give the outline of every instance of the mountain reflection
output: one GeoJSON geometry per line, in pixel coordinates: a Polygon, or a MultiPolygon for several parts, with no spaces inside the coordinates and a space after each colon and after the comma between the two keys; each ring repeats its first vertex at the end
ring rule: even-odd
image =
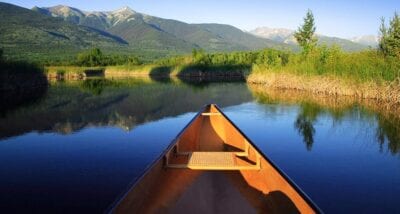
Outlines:
{"type": "Polygon", "coordinates": [[[311,150],[314,143],[314,137],[316,133],[315,124],[319,117],[326,115],[330,116],[336,124],[345,119],[351,119],[354,117],[363,117],[362,119],[373,122],[370,124],[376,124],[376,141],[380,144],[381,152],[386,148],[392,155],[400,153],[400,108],[387,109],[382,107],[379,103],[374,102],[370,100],[358,100],[347,97],[326,97],[316,96],[302,92],[268,89],[252,85],[251,84],[250,89],[257,102],[265,104],[281,104],[298,105],[299,109],[297,116],[294,122],[294,127],[302,137],[307,150],[311,150]]]}
{"type": "Polygon", "coordinates": [[[153,81],[149,78],[133,78],[131,79],[112,80],[104,79],[91,79],[83,81],[60,82],[54,83],[48,89],[46,93],[39,101],[29,105],[19,107],[4,114],[0,119],[0,139],[20,135],[31,131],[46,132],[54,132],[68,134],[90,126],[116,126],[129,131],[138,124],[178,115],[189,112],[196,112],[204,105],[208,103],[216,103],[221,106],[236,105],[253,100],[245,83],[232,83],[228,82],[207,84],[200,87],[179,81],[174,81],[166,83],[153,81]]]}

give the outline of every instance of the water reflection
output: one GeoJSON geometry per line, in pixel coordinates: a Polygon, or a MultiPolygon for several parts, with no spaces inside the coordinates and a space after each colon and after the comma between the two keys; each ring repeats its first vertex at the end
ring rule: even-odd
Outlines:
{"type": "Polygon", "coordinates": [[[102,212],[121,193],[135,177],[141,175],[146,166],[163,151],[175,136],[193,116],[192,112],[197,112],[203,104],[214,102],[223,107],[232,106],[223,110],[259,147],[269,157],[328,213],[400,213],[396,197],[400,191],[399,151],[400,147],[400,110],[384,109],[377,103],[344,98],[324,98],[308,94],[283,91],[268,91],[251,86],[238,82],[215,83],[203,80],[195,83],[178,78],[170,78],[166,81],[159,81],[152,78],[117,79],[98,79],[54,83],[34,101],[5,111],[0,118],[0,202],[14,212],[30,210],[48,210],[76,212],[76,207],[86,212],[102,212]],[[331,202],[339,201],[341,206],[331,202]],[[386,200],[375,200],[382,197],[386,200]]]}
{"type": "Polygon", "coordinates": [[[333,119],[334,123],[339,123],[345,119],[350,119],[353,117],[361,117],[373,124],[378,124],[375,132],[376,140],[380,145],[381,152],[384,152],[385,148],[392,154],[400,154],[400,108],[393,107],[389,109],[383,108],[380,104],[370,100],[359,100],[348,97],[323,97],[301,92],[282,90],[276,90],[263,88],[259,86],[252,85],[250,88],[254,96],[259,103],[268,104],[278,104],[295,105],[300,107],[294,122],[294,127],[302,137],[307,150],[311,150],[314,142],[314,137],[316,133],[315,125],[320,117],[327,115],[333,119]]]}
{"type": "Polygon", "coordinates": [[[16,108],[20,106],[24,106],[29,105],[35,102],[43,97],[47,90],[48,82],[43,72],[39,71],[40,68],[36,68],[36,66],[24,63],[12,65],[12,62],[9,66],[15,66],[10,68],[5,67],[0,68],[0,102],[1,100],[0,109],[0,117],[4,116],[6,112],[11,111],[16,108]]]}
{"type": "Polygon", "coordinates": [[[391,154],[399,154],[400,152],[400,119],[399,115],[386,115],[383,113],[381,113],[376,116],[378,122],[378,126],[376,131],[376,135],[378,142],[379,142],[381,151],[383,151],[384,145],[387,144],[387,147],[391,154]]]}
{"type": "Polygon", "coordinates": [[[106,87],[112,86],[116,83],[115,82],[107,79],[103,79],[97,78],[95,79],[86,79],[82,82],[80,86],[83,91],[86,91],[93,94],[94,95],[100,95],[106,87]]]}
{"type": "Polygon", "coordinates": [[[305,143],[307,150],[311,151],[314,140],[314,136],[315,132],[314,123],[316,122],[318,115],[322,112],[320,108],[318,106],[307,103],[305,103],[301,105],[300,111],[295,121],[294,126],[299,131],[297,132],[303,136],[303,142],[305,143]]]}
{"type": "Polygon", "coordinates": [[[197,111],[202,106],[207,103],[217,103],[221,106],[234,105],[250,101],[252,97],[245,84],[240,82],[210,83],[203,85],[185,83],[178,81],[166,83],[156,82],[149,78],[134,78],[117,80],[99,79],[89,79],[82,81],[59,82],[53,83],[41,100],[33,105],[23,106],[5,114],[0,120],[0,138],[10,137],[33,131],[44,132],[55,132],[67,134],[89,126],[116,126],[126,130],[130,130],[137,125],[167,117],[176,116],[184,113],[197,111]]]}

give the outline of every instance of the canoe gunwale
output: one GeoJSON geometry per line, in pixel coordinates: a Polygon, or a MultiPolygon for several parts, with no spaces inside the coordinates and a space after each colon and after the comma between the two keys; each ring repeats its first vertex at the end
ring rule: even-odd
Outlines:
{"type": "Polygon", "coordinates": [[[313,201],[303,190],[302,191],[298,185],[284,172],[271,160],[249,139],[234,122],[230,120],[220,108],[215,104],[208,104],[210,105],[214,105],[214,106],[221,114],[224,118],[228,120],[238,131],[248,142],[259,154],[259,155],[267,161],[278,173],[279,174],[293,187],[300,195],[316,212],[317,213],[323,213],[322,211],[313,201]]]}
{"type": "Polygon", "coordinates": [[[153,161],[145,167],[142,174],[134,180],[128,184],[128,187],[126,191],[125,191],[116,198],[118,199],[114,201],[108,208],[106,213],[112,213],[114,209],[127,195],[151,170],[150,169],[154,166],[160,161],[163,161],[164,158],[168,153],[175,145],[178,141],[179,139],[182,135],[187,129],[201,114],[207,107],[211,105],[212,104],[205,104],[200,111],[196,113],[194,117],[190,120],[178,134],[171,142],[168,146],[160,155],[160,156],[153,161]]]}

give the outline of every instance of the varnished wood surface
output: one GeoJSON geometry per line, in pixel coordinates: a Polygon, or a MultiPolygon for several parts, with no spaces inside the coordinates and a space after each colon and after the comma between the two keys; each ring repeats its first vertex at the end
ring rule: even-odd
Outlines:
{"type": "Polygon", "coordinates": [[[199,113],[171,145],[161,158],[150,167],[141,179],[137,181],[127,193],[116,204],[112,212],[117,213],[161,213],[178,212],[179,208],[192,206],[197,209],[218,213],[231,203],[241,204],[250,211],[261,213],[314,213],[319,212],[318,208],[272,163],[260,152],[248,138],[244,136],[216,106],[210,105],[205,107],[203,111],[199,113]],[[234,154],[235,152],[243,156],[235,156],[235,163],[240,163],[244,165],[258,163],[259,170],[248,170],[244,169],[233,171],[209,171],[206,167],[202,170],[196,170],[176,168],[168,168],[167,163],[179,165],[190,163],[190,155],[194,152],[221,152],[234,154]],[[225,191],[221,190],[220,194],[210,189],[210,183],[217,183],[221,186],[225,186],[229,190],[225,191]],[[207,201],[199,201],[198,197],[211,197],[215,199],[211,202],[207,201]]]}

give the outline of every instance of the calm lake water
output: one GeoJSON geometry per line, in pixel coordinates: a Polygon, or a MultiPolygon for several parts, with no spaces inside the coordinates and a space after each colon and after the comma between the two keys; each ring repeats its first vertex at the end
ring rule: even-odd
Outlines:
{"type": "Polygon", "coordinates": [[[0,210],[14,212],[102,212],[108,209],[111,203],[128,188],[131,181],[142,173],[145,167],[155,159],[204,104],[217,103],[222,109],[252,141],[302,188],[325,213],[400,213],[400,119],[374,105],[360,105],[352,102],[309,97],[283,92],[263,92],[242,82],[198,83],[176,80],[127,79],[115,81],[95,79],[83,81],[54,83],[37,99],[0,113],[0,210]]]}

